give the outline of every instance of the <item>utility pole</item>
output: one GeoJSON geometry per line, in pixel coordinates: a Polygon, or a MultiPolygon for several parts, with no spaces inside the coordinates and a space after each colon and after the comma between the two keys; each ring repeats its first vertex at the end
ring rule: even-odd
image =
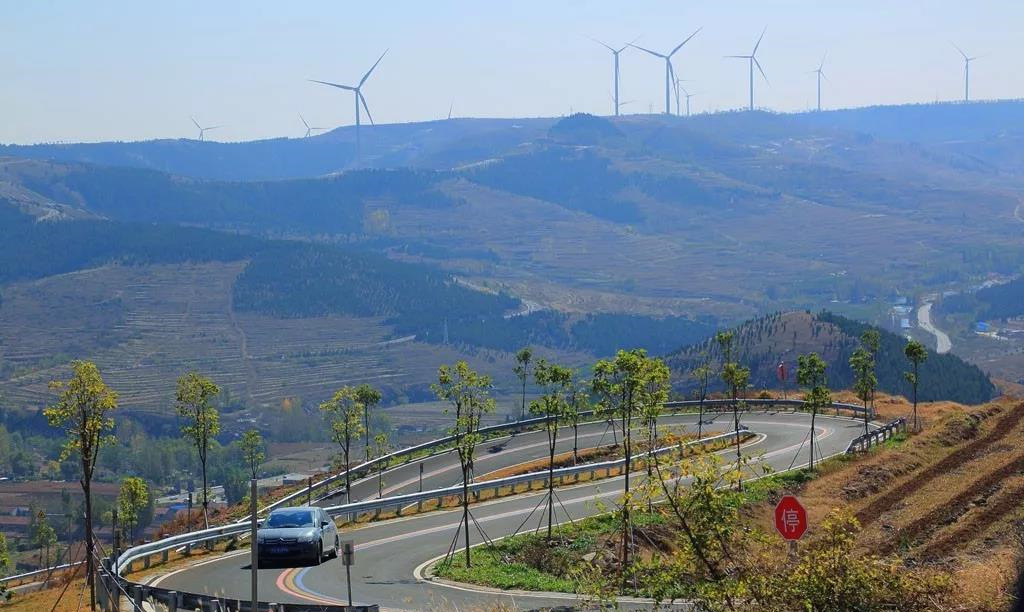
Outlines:
{"type": "Polygon", "coordinates": [[[250,525],[251,551],[251,606],[250,611],[255,612],[258,610],[258,567],[259,563],[258,548],[258,522],[257,518],[258,504],[258,494],[257,479],[253,478],[250,482],[250,514],[251,518],[250,525]]]}

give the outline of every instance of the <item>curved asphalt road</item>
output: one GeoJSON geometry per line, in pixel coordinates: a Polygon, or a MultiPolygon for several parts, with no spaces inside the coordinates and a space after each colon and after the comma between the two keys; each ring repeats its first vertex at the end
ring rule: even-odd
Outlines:
{"type": "MultiPolygon", "coordinates": [[[[408,610],[464,608],[502,600],[517,609],[569,604],[575,597],[555,598],[548,594],[478,592],[419,579],[418,572],[426,562],[446,552],[462,517],[459,508],[373,523],[343,533],[356,542],[356,563],[352,571],[354,599],[358,602],[380,603],[382,609],[408,610]]],[[[744,414],[741,421],[760,436],[743,445],[745,453],[779,471],[808,461],[807,433],[811,416],[800,413],[759,412],[744,414]]],[[[344,604],[345,594],[344,567],[335,559],[313,567],[260,569],[259,599],[272,602],[344,604]]],[[[244,550],[205,561],[155,579],[151,584],[171,589],[245,600],[249,597],[249,550],[244,550]]],[[[384,475],[385,495],[418,491],[419,464],[423,463],[423,490],[450,486],[462,482],[457,460],[451,452],[397,467],[384,475]]],[[[473,505],[470,510],[491,539],[507,535],[519,527],[545,494],[543,490],[473,505]]],[[[484,443],[477,451],[478,474],[546,456],[546,436],[541,430],[484,443]]],[[[573,519],[600,513],[599,502],[611,507],[621,494],[621,478],[610,479],[555,489],[564,507],[557,507],[556,521],[567,521],[566,509],[573,519]]],[[[863,421],[819,415],[816,424],[819,457],[842,452],[853,438],[863,433],[863,421]]],[[[612,433],[602,422],[580,425],[580,449],[612,443],[612,433]]],[[[705,430],[724,432],[732,429],[731,413],[705,415],[705,430]]],[[[377,496],[376,476],[353,485],[353,500],[377,496]]],[[[664,416],[661,423],[694,431],[697,415],[664,416]]],[[[572,449],[571,427],[561,428],[558,453],[572,449]]],[[[473,528],[470,539],[475,544],[482,539],[473,528]]],[[[535,527],[539,518],[535,513],[530,526],[535,527]]],[[[329,501],[330,505],[344,502],[340,498],[329,501]]]]}

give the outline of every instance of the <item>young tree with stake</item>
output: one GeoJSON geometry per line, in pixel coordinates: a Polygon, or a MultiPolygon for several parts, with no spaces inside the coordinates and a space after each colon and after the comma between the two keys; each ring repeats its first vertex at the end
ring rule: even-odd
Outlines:
{"type": "Polygon", "coordinates": [[[805,396],[805,405],[811,409],[810,444],[810,454],[809,469],[813,470],[814,463],[815,422],[817,411],[831,405],[831,398],[826,379],[826,364],[815,352],[798,356],[798,364],[797,381],[799,385],[806,387],[808,391],[805,396]]]}
{"type": "Polygon", "coordinates": [[[630,474],[633,458],[631,425],[643,402],[645,388],[652,369],[651,361],[643,349],[635,349],[628,351],[620,350],[613,359],[602,359],[595,364],[592,382],[592,389],[599,398],[604,412],[618,417],[623,432],[622,441],[624,454],[623,497],[621,510],[622,538],[622,555],[620,559],[620,573],[624,581],[629,563],[629,552],[631,528],[631,508],[633,504],[630,488],[630,474]]]}
{"type": "Polygon", "coordinates": [[[862,400],[864,409],[864,429],[866,435],[869,431],[869,425],[870,417],[869,402],[872,398],[878,383],[875,371],[875,363],[872,354],[866,349],[862,347],[855,350],[849,359],[849,363],[854,375],[854,390],[858,398],[862,400]]]}
{"type": "Polygon", "coordinates": [[[350,473],[351,459],[351,441],[363,432],[363,404],[358,401],[356,390],[350,386],[344,386],[335,392],[331,399],[320,404],[320,410],[330,423],[332,434],[332,440],[340,445],[343,455],[346,490],[346,502],[351,503],[350,491],[351,487],[350,473]]]}
{"type": "Polygon", "coordinates": [[[557,443],[560,421],[568,415],[572,381],[572,371],[568,368],[549,363],[542,358],[537,364],[534,372],[535,382],[543,391],[542,396],[530,404],[530,415],[546,418],[545,429],[547,435],[549,455],[548,480],[548,514],[547,537],[549,541],[552,537],[553,521],[554,488],[553,477],[555,451],[557,443]]]}
{"type": "Polygon", "coordinates": [[[525,347],[516,352],[515,359],[517,364],[514,368],[514,372],[521,382],[522,387],[521,402],[521,415],[520,420],[526,419],[526,391],[527,381],[530,374],[529,367],[534,353],[530,347],[525,347]]]}
{"type": "Polygon", "coordinates": [[[244,432],[239,442],[243,458],[249,470],[252,479],[256,479],[261,465],[265,459],[265,445],[259,430],[252,429],[244,432]]]}
{"type": "MultiPolygon", "coordinates": [[[[382,431],[374,436],[374,452],[376,457],[382,457],[388,453],[390,449],[389,437],[388,433],[382,431]]],[[[382,490],[383,484],[382,475],[388,466],[386,461],[380,461],[377,466],[378,499],[382,497],[382,490]]]]}
{"type": "MultiPolygon", "coordinates": [[[[730,331],[724,331],[716,334],[715,338],[722,356],[722,367],[721,378],[730,391],[734,416],[734,428],[737,471],[741,470],[742,462],[740,434],[740,413],[741,403],[739,399],[739,390],[745,390],[749,382],[750,372],[749,368],[743,367],[733,360],[734,342],[734,334],[730,331]]],[[[737,489],[742,491],[742,477],[737,477],[736,482],[737,489]]]]}
{"type": "Polygon", "coordinates": [[[383,399],[380,391],[365,383],[358,386],[355,391],[357,401],[361,403],[363,407],[363,420],[365,455],[365,461],[369,462],[371,458],[370,411],[383,399]]]}
{"type": "Polygon", "coordinates": [[[129,542],[135,542],[135,529],[139,523],[139,519],[149,502],[149,489],[145,481],[138,477],[127,477],[122,480],[117,500],[119,521],[129,529],[129,542]]]}
{"type": "Polygon", "coordinates": [[[490,377],[479,374],[471,369],[465,361],[458,361],[454,366],[442,365],[438,372],[438,382],[431,386],[439,400],[449,402],[450,407],[445,409],[445,415],[454,409],[455,422],[449,432],[455,439],[455,446],[462,471],[463,485],[462,504],[463,508],[462,525],[464,529],[465,559],[466,567],[471,567],[471,558],[469,534],[469,494],[468,487],[470,476],[473,470],[476,446],[482,440],[482,436],[479,431],[483,415],[495,411],[495,402],[489,395],[492,384],[490,377]]]}
{"type": "Polygon", "coordinates": [[[181,376],[177,381],[176,410],[178,415],[186,419],[186,423],[181,428],[182,433],[193,442],[197,449],[202,477],[202,503],[205,528],[209,528],[209,510],[207,469],[210,445],[220,431],[220,419],[218,410],[213,404],[213,399],[221,393],[219,387],[206,377],[194,371],[181,376]]]}
{"type": "Polygon", "coordinates": [[[73,377],[67,381],[52,381],[49,388],[59,391],[59,400],[53,405],[43,410],[50,426],[63,429],[67,437],[59,459],[63,460],[76,453],[81,460],[82,476],[80,481],[85,499],[85,523],[87,579],[90,592],[90,606],[93,611],[96,607],[95,582],[95,541],[92,528],[93,518],[91,484],[97,463],[98,453],[102,447],[114,443],[112,433],[114,422],[110,415],[117,407],[117,394],[105,384],[96,365],[87,361],[73,361],[73,377]]]}
{"type": "Polygon", "coordinates": [[[707,397],[711,373],[711,369],[710,358],[707,353],[702,353],[701,362],[693,371],[691,375],[697,382],[698,386],[697,393],[699,404],[698,439],[702,438],[703,428],[704,403],[707,397]]]}
{"type": "Polygon", "coordinates": [[[913,371],[904,374],[907,381],[912,385],[913,395],[913,419],[915,431],[920,431],[920,423],[918,417],[918,398],[919,370],[920,364],[927,360],[928,356],[927,349],[919,342],[915,340],[909,340],[904,350],[905,357],[913,364],[913,371]]]}

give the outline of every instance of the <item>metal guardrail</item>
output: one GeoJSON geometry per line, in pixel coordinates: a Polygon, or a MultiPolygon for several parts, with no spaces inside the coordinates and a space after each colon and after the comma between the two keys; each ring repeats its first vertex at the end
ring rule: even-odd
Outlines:
{"type": "MultiPolygon", "coordinates": [[[[128,549],[117,560],[117,574],[129,573],[134,563],[142,559],[144,568],[149,568],[151,556],[162,555],[162,561],[166,561],[170,551],[191,545],[248,534],[251,526],[248,520],[231,524],[174,536],[128,549]]],[[[337,516],[395,509],[400,513],[401,509],[422,501],[441,500],[454,496],[461,497],[463,491],[462,484],[451,487],[355,502],[324,508],[330,515],[337,516]]],[[[547,480],[549,473],[547,469],[493,480],[471,483],[467,489],[474,498],[484,491],[495,490],[522,484],[547,480]]],[[[603,470],[607,473],[623,464],[625,459],[618,459],[602,462],[554,469],[550,476],[557,479],[589,472],[595,475],[603,470]]],[[[648,454],[659,455],[684,447],[709,444],[736,437],[735,431],[681,444],[658,449],[648,454]]],[[[741,429],[740,434],[750,433],[745,429],[741,429]]],[[[645,455],[637,455],[637,461],[645,455]]]]}
{"type": "MultiPolygon", "coordinates": [[[[145,567],[150,566],[152,556],[159,555],[166,559],[171,551],[191,545],[241,535],[249,530],[248,516],[246,521],[170,536],[153,542],[141,544],[124,552],[118,560],[118,572],[131,569],[133,563],[141,559],[145,567]]],[[[403,509],[416,501],[461,494],[462,486],[355,502],[330,508],[336,514],[367,512],[395,507],[403,509]]],[[[388,465],[399,457],[424,458],[416,453],[450,444],[455,440],[456,436],[446,436],[383,455],[349,470],[354,476],[366,472],[384,462],[388,465]]],[[[518,431],[547,423],[549,418],[539,417],[479,428],[480,433],[485,435],[508,431],[518,431]]],[[[797,399],[743,399],[746,410],[780,407],[800,408],[805,401],[797,399]]],[[[283,506],[310,493],[306,487],[288,495],[259,510],[258,515],[283,506]]],[[[564,468],[555,471],[555,477],[572,476],[574,470],[584,473],[591,469],[610,469],[616,466],[616,462],[606,462],[614,465],[609,467],[602,464],[564,468]]],[[[680,408],[695,408],[700,404],[700,400],[681,400],[664,403],[670,414],[684,411],[680,408]]],[[[732,399],[707,399],[702,401],[707,411],[713,412],[724,407],[732,409],[732,399]]],[[[1,583],[68,568],[63,565],[0,579],[1,583]]],[[[515,484],[546,479],[547,471],[521,475],[502,480],[517,479],[515,484]]],[[[854,404],[835,402],[830,406],[837,411],[846,410],[862,415],[864,407],[854,404]]],[[[345,471],[313,484],[313,489],[324,487],[344,479],[345,471]]],[[[470,491],[493,489],[498,480],[471,484],[470,491]]],[[[601,416],[600,410],[588,410],[580,413],[581,417],[601,416]]],[[[498,488],[512,483],[502,482],[498,488]]],[[[703,443],[720,437],[704,439],[703,443]]],[[[734,432],[722,436],[733,437],[734,432]]],[[[669,451],[674,446],[659,451],[669,451]]]]}
{"type": "Polygon", "coordinates": [[[23,584],[36,577],[45,576],[48,578],[51,574],[64,571],[84,565],[85,561],[79,561],[72,563],[67,563],[55,566],[35,570],[5,577],[0,579],[0,584],[7,586],[14,584],[18,585],[23,584]]]}
{"type": "MultiPolygon", "coordinates": [[[[445,446],[455,441],[456,436],[450,435],[390,453],[363,463],[314,483],[309,487],[297,490],[259,509],[258,514],[263,514],[309,496],[313,497],[313,492],[337,483],[343,482],[347,474],[357,477],[361,474],[367,474],[381,464],[391,466],[393,461],[404,459],[408,461],[438,454],[437,452],[422,456],[418,454],[424,451],[434,449],[446,451],[445,446]]],[[[485,436],[511,430],[519,431],[546,423],[552,417],[536,417],[529,419],[492,425],[480,428],[479,433],[485,436]]],[[[779,407],[798,408],[804,404],[803,400],[763,398],[741,400],[747,409],[779,407]]],[[[672,413],[679,412],[681,408],[698,407],[701,400],[681,400],[664,403],[664,407],[672,413]]],[[[706,409],[713,412],[715,408],[727,407],[731,408],[734,402],[730,399],[707,399],[702,402],[706,409]]],[[[858,414],[863,414],[864,407],[853,404],[835,402],[830,406],[838,413],[842,409],[858,414]]],[[[316,496],[318,502],[337,494],[340,488],[316,496]]],[[[602,411],[594,410],[579,412],[580,417],[599,415],[602,411]]]]}
{"type": "Polygon", "coordinates": [[[900,417],[879,428],[862,435],[851,441],[846,450],[846,454],[852,454],[858,452],[865,452],[871,448],[871,446],[880,444],[893,437],[898,433],[905,433],[907,430],[907,422],[905,418],[900,417]]]}

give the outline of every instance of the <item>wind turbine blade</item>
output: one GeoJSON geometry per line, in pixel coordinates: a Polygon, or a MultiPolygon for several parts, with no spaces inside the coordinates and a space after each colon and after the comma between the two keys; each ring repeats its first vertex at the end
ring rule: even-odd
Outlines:
{"type": "Polygon", "coordinates": [[[757,59],[752,57],[753,58],[751,58],[761,74],[764,79],[766,83],[770,85],[770,83],[767,77],[757,59]]]}
{"type": "Polygon", "coordinates": [[[366,81],[377,66],[389,50],[387,48],[378,59],[362,78],[359,83],[358,87],[361,87],[366,81]]]}
{"type": "Polygon", "coordinates": [[[362,103],[364,109],[370,121],[371,125],[375,125],[370,112],[368,108],[365,98],[360,91],[357,91],[357,95],[359,99],[362,103]]]}
{"type": "Polygon", "coordinates": [[[819,66],[819,71],[822,70],[825,60],[827,56],[827,51],[823,56],[819,66]]]}
{"type": "Polygon", "coordinates": [[[203,129],[207,131],[217,129],[222,127],[224,126],[211,126],[203,129]]]}
{"type": "Polygon", "coordinates": [[[688,42],[701,31],[702,27],[700,27],[692,34],[688,37],[682,42],[673,49],[668,55],[670,57],[673,55],[688,42]]]}
{"type": "Polygon", "coordinates": [[[831,82],[829,78],[827,76],[822,70],[820,73],[821,75],[826,81],[831,82]]]}
{"type": "Polygon", "coordinates": [[[299,114],[300,118],[300,119],[304,125],[307,129],[307,130],[311,128],[310,127],[308,123],[306,121],[301,114],[299,114]]]}
{"type": "Polygon", "coordinates": [[[594,42],[603,46],[614,53],[616,53],[616,50],[609,45],[605,43],[600,40],[590,37],[588,37],[590,40],[594,42]]]}
{"type": "Polygon", "coordinates": [[[630,43],[628,46],[632,47],[645,52],[659,58],[667,58],[667,56],[657,52],[630,43]]]}
{"type": "Polygon", "coordinates": [[[342,89],[351,91],[355,91],[356,89],[355,87],[328,82],[310,79],[308,81],[312,82],[326,85],[342,89]]]}
{"type": "Polygon", "coordinates": [[[964,51],[954,43],[953,44],[952,40],[950,44],[956,48],[959,53],[964,57],[964,59],[969,61],[968,57],[964,51]]]}
{"type": "Polygon", "coordinates": [[[752,56],[756,55],[756,52],[762,40],[767,28],[767,26],[765,26],[765,27],[756,43],[751,55],[752,56]]]}
{"type": "Polygon", "coordinates": [[[637,36],[632,40],[625,45],[620,48],[616,51],[613,52],[617,53],[615,54],[620,53],[629,47],[638,40],[639,40],[640,36],[637,36]]]}
{"type": "Polygon", "coordinates": [[[748,55],[728,55],[722,57],[727,58],[731,58],[748,59],[748,60],[752,57],[748,55]]]}
{"type": "Polygon", "coordinates": [[[196,127],[201,130],[203,129],[200,125],[195,119],[194,117],[190,117],[190,118],[196,127]]]}

